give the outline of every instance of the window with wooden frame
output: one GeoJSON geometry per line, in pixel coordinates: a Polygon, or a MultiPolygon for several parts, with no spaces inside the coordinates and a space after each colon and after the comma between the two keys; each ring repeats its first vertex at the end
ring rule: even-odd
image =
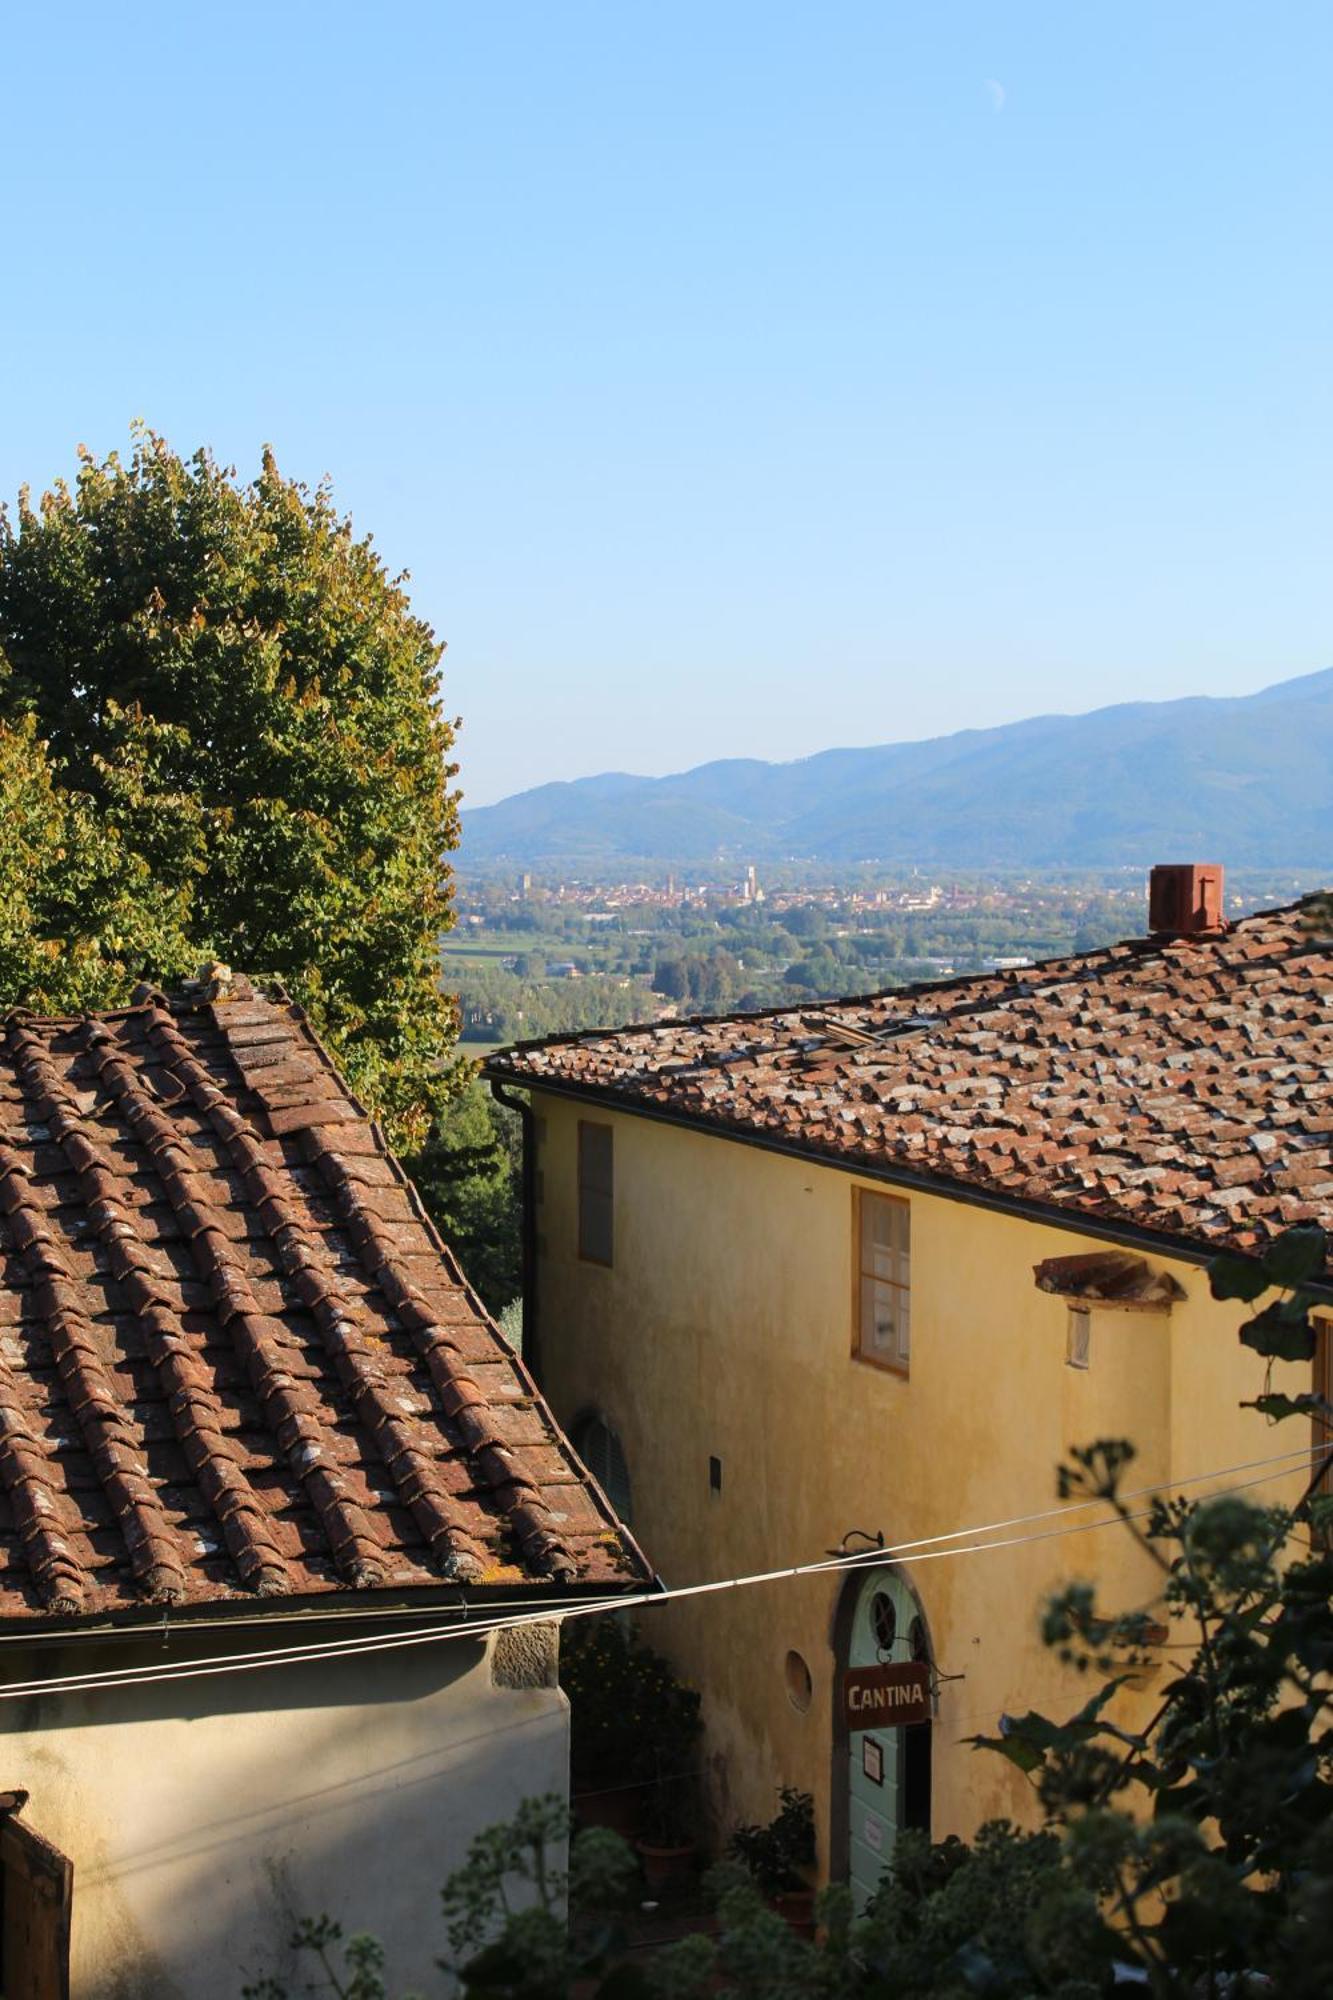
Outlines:
{"type": "Polygon", "coordinates": [[[578,1254],[581,1260],[610,1267],[613,1261],[614,1230],[613,1223],[614,1170],[613,1165],[613,1131],[610,1126],[581,1120],[578,1127],[578,1254]]]}
{"type": "Polygon", "coordinates": [[[1090,1343],[1091,1329],[1090,1311],[1086,1306],[1070,1304],[1067,1311],[1066,1340],[1066,1364],[1073,1368],[1086,1370],[1090,1367],[1091,1353],[1090,1343]]]}
{"type": "Polygon", "coordinates": [[[857,1358],[905,1375],[910,1369],[910,1205],[906,1200],[864,1189],[854,1190],[854,1227],[856,1246],[856,1275],[853,1352],[857,1358]]]}

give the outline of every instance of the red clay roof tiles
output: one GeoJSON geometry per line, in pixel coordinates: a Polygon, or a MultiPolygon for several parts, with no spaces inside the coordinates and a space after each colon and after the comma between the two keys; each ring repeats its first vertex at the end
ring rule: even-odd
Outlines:
{"type": "Polygon", "coordinates": [[[808,1153],[1048,1209],[1052,1215],[1148,1230],[1202,1248],[1256,1249],[1290,1223],[1314,1219],[1333,1226],[1333,1034],[1330,1030],[1333,966],[1328,935],[1315,933],[1303,905],[1246,917],[1224,933],[1133,940],[1096,952],[1003,973],[764,1013],[659,1024],[518,1045],[489,1059],[489,1075],[679,1117],[714,1131],[775,1141],[808,1153]]]}
{"type": "Polygon", "coordinates": [[[361,1590],[517,1586],[612,1589],[643,1581],[646,1568],[425,1218],[415,1194],[294,1007],[236,983],[230,997],[175,1005],[152,993],[131,1009],[86,1020],[42,1021],[14,1013],[0,1031],[0,1619],[126,1612],[136,1607],[361,1590]]]}

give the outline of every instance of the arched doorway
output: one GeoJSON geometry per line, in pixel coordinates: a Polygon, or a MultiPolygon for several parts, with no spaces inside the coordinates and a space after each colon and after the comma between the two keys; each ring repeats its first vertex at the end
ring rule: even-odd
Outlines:
{"type": "MultiPolygon", "coordinates": [[[[906,1826],[930,1832],[932,1725],[928,1720],[903,1727],[848,1728],[840,1697],[835,1706],[831,1860],[834,1873],[849,1881],[858,1913],[865,1908],[890,1860],[898,1832],[906,1826]]],[[[843,1588],[835,1618],[834,1647],[840,1688],[847,1669],[909,1662],[932,1663],[929,1636],[920,1603],[908,1582],[888,1564],[854,1572],[843,1588]]]]}

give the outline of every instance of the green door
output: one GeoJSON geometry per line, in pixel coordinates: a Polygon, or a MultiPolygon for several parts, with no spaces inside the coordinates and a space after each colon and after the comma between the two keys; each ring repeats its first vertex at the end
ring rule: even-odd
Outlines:
{"type": "MultiPolygon", "coordinates": [[[[884,1728],[849,1732],[849,1878],[857,1913],[863,1912],[889,1862],[899,1828],[920,1819],[918,1774],[924,1756],[928,1770],[930,1724],[911,1731],[884,1728]],[[908,1756],[907,1735],[914,1737],[908,1756]]],[[[876,1570],[862,1583],[852,1622],[846,1663],[851,1667],[904,1662],[926,1656],[924,1630],[910,1591],[891,1571],[876,1570]]]]}

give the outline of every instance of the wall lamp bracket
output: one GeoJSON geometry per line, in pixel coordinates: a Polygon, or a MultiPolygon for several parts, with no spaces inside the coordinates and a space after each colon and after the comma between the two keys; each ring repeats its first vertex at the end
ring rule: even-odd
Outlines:
{"type": "Polygon", "coordinates": [[[871,1549],[883,1550],[886,1546],[883,1530],[873,1533],[856,1528],[846,1531],[838,1545],[825,1551],[830,1557],[841,1557],[856,1554],[861,1554],[871,1549]],[[852,1543],[857,1543],[862,1546],[854,1548],[852,1543]]]}

